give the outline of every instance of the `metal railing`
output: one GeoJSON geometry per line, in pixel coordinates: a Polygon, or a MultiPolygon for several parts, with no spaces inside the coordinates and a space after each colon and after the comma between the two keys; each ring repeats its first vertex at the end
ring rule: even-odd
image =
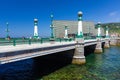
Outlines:
{"type": "MultiPolygon", "coordinates": [[[[31,45],[32,44],[37,44],[50,43],[52,41],[57,42],[61,42],[59,43],[64,42],[68,42],[75,41],[75,38],[56,38],[51,40],[50,38],[46,38],[36,39],[31,39],[25,38],[27,39],[18,38],[14,38],[16,39],[5,40],[7,39],[0,39],[0,46],[2,46],[13,45],[13,46],[25,44],[31,45]]],[[[84,38],[84,40],[93,40],[97,39],[92,37],[90,38],[84,38]]],[[[103,39],[105,38],[100,38],[103,39]]]]}
{"type": "MultiPolygon", "coordinates": [[[[2,46],[13,45],[13,46],[25,44],[31,45],[32,44],[37,44],[50,43],[51,39],[50,41],[50,38],[43,38],[39,39],[12,39],[10,40],[0,39],[0,46],[2,46]]],[[[59,42],[67,42],[74,41],[74,39],[72,38],[64,39],[66,38],[57,38],[52,41],[59,42]]]]}

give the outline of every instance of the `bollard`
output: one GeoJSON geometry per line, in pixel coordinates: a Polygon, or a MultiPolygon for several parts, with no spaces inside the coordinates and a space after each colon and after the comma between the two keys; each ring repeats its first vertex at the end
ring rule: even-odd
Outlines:
{"type": "Polygon", "coordinates": [[[16,46],[16,40],[14,38],[13,42],[13,46],[16,46]]]}
{"type": "Polygon", "coordinates": [[[29,38],[29,45],[31,45],[31,40],[29,38]]]}

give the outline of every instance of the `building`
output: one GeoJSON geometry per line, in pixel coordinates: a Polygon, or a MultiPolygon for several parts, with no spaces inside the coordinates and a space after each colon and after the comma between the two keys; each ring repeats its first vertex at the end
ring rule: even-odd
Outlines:
{"type": "MultiPolygon", "coordinates": [[[[54,34],[56,38],[64,38],[65,34],[65,26],[67,26],[68,35],[69,39],[71,37],[75,37],[75,34],[76,36],[78,29],[77,31],[78,27],[78,21],[74,21],[60,20],[55,20],[53,21],[54,29],[54,34]]],[[[92,36],[96,36],[97,34],[97,28],[96,30],[94,22],[90,21],[83,21],[82,27],[83,25],[83,31],[84,37],[92,36]]],[[[101,35],[104,36],[104,29],[101,28],[101,35]]]]}

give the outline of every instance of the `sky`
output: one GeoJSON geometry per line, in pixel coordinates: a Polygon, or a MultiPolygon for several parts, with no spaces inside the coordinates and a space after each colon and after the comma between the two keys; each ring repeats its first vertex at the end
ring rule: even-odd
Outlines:
{"type": "Polygon", "coordinates": [[[6,35],[5,28],[6,30],[6,22],[10,23],[9,24],[9,28],[10,32],[9,33],[11,37],[21,37],[23,36],[28,37],[33,36],[34,24],[34,18],[37,18],[38,20],[39,36],[42,37],[46,37],[50,36],[50,31],[51,33],[50,26],[50,15],[52,12],[54,16],[54,20],[76,20],[77,22],[77,15],[78,11],[82,11],[83,13],[83,20],[86,21],[94,21],[95,23],[99,22],[103,23],[116,22],[120,22],[120,0],[0,0],[0,37],[5,37],[6,35]]]}

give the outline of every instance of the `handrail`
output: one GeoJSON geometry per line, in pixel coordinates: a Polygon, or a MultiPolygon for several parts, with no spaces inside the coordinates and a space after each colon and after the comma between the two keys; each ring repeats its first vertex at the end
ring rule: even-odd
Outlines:
{"type": "MultiPolygon", "coordinates": [[[[0,46],[13,45],[13,46],[25,44],[32,45],[33,44],[37,44],[50,43],[51,41],[51,39],[49,38],[42,38],[40,39],[12,39],[10,40],[0,39],[0,46]]],[[[52,39],[52,41],[57,42],[68,42],[75,41],[75,38],[54,38],[56,39],[52,39]]],[[[86,38],[88,39],[84,38],[84,42],[92,41],[96,41],[98,39],[96,38],[86,38]]],[[[100,40],[105,40],[105,38],[100,38],[100,40]]]]}
{"type": "MultiPolygon", "coordinates": [[[[50,38],[43,38],[39,39],[16,39],[6,40],[4,39],[0,40],[0,46],[13,45],[14,46],[24,44],[28,44],[29,45],[38,43],[41,44],[46,43],[50,43],[50,38]]],[[[53,40],[56,42],[67,42],[74,41],[74,39],[70,38],[67,39],[63,38],[57,38],[53,40]]]]}

